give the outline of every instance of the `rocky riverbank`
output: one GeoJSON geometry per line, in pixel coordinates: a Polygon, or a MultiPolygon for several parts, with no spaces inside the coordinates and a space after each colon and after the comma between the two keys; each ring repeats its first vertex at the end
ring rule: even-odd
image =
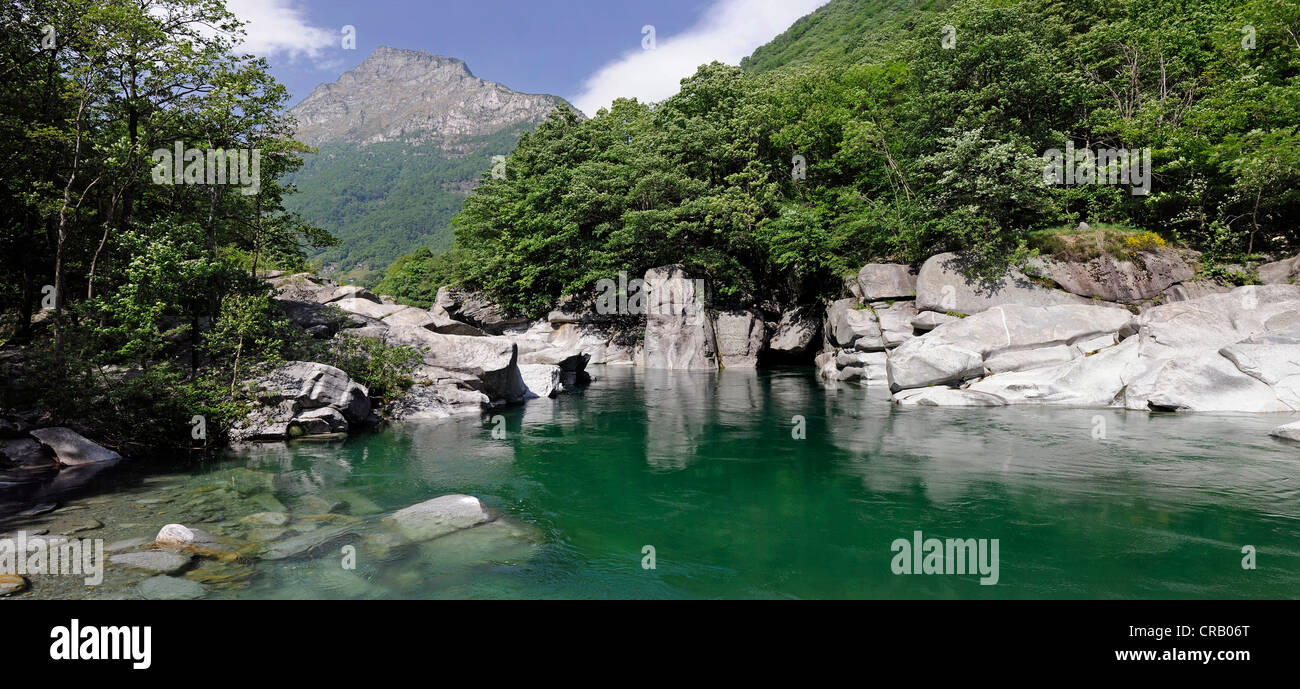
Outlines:
{"type": "Polygon", "coordinates": [[[0,554],[9,546],[7,563],[12,564],[12,546],[27,545],[28,563],[41,546],[51,551],[74,542],[84,553],[75,572],[23,571],[0,574],[0,599],[186,599],[254,596],[264,569],[293,564],[300,597],[387,598],[409,596],[423,585],[427,574],[453,579],[472,576],[478,568],[527,562],[540,548],[544,538],[535,527],[505,517],[468,494],[440,495],[395,511],[382,509],[359,491],[319,486],[307,474],[253,463],[196,475],[154,475],[126,481],[110,494],[76,498],[45,506],[36,513],[0,518],[0,554]]]}
{"type": "Polygon", "coordinates": [[[334,306],[347,314],[344,327],[392,343],[411,344],[425,351],[420,385],[394,407],[398,418],[436,418],[521,402],[532,395],[551,396],[583,382],[588,364],[627,365],[676,370],[746,369],[770,363],[809,362],[827,384],[860,384],[887,388],[896,404],[944,406],[1042,404],[1139,410],[1300,413],[1300,257],[1265,264],[1254,271],[1255,285],[1236,287],[1197,278],[1195,254],[1159,247],[1119,258],[1107,253],[1083,262],[1041,258],[991,284],[972,282],[961,275],[958,255],[935,255],[916,270],[902,264],[869,264],[846,284],[844,297],[830,302],[741,309],[713,308],[712,286],[674,265],[651,269],[644,275],[643,336],[615,330],[616,319],[597,310],[594,300],[566,299],[543,320],[533,322],[509,316],[482,296],[444,288],[430,310],[400,306],[355,287],[342,287],[310,275],[273,276],[286,311],[303,327],[333,337],[320,310],[334,306]]]}

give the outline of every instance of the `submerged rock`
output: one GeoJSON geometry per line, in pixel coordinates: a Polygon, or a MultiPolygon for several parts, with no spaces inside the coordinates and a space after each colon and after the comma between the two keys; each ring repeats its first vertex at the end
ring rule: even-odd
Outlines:
{"type": "Polygon", "coordinates": [[[536,527],[509,519],[499,519],[488,523],[461,530],[420,544],[418,548],[419,557],[425,563],[422,571],[437,575],[452,573],[471,567],[508,564],[518,564],[528,561],[536,555],[543,541],[543,536],[536,527]]]}
{"type": "Polygon", "coordinates": [[[144,580],[139,586],[140,595],[149,600],[194,600],[204,597],[207,593],[207,589],[202,584],[185,579],[164,575],[160,575],[144,580]]]}
{"type": "Polygon", "coordinates": [[[492,521],[494,517],[476,497],[460,494],[452,494],[439,497],[402,509],[383,520],[411,542],[419,542],[434,539],[456,531],[492,521]]]}
{"type": "Polygon", "coordinates": [[[154,551],[131,552],[114,555],[109,558],[109,562],[115,564],[134,569],[163,574],[176,574],[188,568],[194,559],[193,554],[168,550],[152,550],[154,551]]]}

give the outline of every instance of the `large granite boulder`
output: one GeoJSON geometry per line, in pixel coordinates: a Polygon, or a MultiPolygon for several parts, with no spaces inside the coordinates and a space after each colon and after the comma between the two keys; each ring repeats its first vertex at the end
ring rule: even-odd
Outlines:
{"type": "Polygon", "coordinates": [[[53,466],[56,460],[49,448],[34,438],[28,437],[18,438],[0,438],[0,465],[7,463],[14,466],[23,467],[53,466]]]}
{"type": "Polygon", "coordinates": [[[1265,285],[1280,284],[1295,284],[1300,277],[1300,255],[1291,258],[1261,265],[1258,270],[1258,275],[1261,283],[1265,285]]]}
{"type": "Polygon", "coordinates": [[[394,313],[411,308],[393,303],[377,303],[363,298],[345,298],[333,302],[332,305],[344,311],[380,320],[394,313]]]}
{"type": "Polygon", "coordinates": [[[314,362],[298,361],[289,361],[257,380],[267,397],[275,401],[286,399],[297,401],[304,408],[345,405],[349,399],[351,380],[345,372],[333,366],[314,362]]]}
{"type": "Polygon", "coordinates": [[[526,389],[518,368],[518,346],[506,337],[478,337],[440,334],[415,326],[395,326],[389,329],[386,341],[392,345],[409,345],[420,351],[424,362],[431,366],[473,374],[482,383],[479,389],[496,403],[514,404],[523,401],[526,389]]]}
{"type": "MultiPolygon", "coordinates": [[[[402,420],[425,420],[440,419],[467,414],[477,414],[492,404],[491,398],[461,382],[448,379],[433,381],[427,379],[419,381],[399,399],[389,404],[388,411],[393,419],[402,420]]],[[[473,379],[473,384],[478,384],[477,379],[473,379]]]]}
{"type": "Polygon", "coordinates": [[[438,497],[400,510],[382,520],[410,542],[425,542],[464,529],[492,521],[495,517],[476,497],[459,494],[452,494],[438,497]]]}
{"type": "Polygon", "coordinates": [[[1270,434],[1272,436],[1280,439],[1300,442],[1300,422],[1295,422],[1275,428],[1270,434]]]}
{"type": "Polygon", "coordinates": [[[718,370],[719,361],[712,321],[708,316],[706,306],[707,296],[701,288],[703,283],[691,278],[679,264],[649,269],[645,274],[647,311],[644,346],[644,368],[695,371],[718,370]]]}
{"type": "Polygon", "coordinates": [[[1120,260],[1109,254],[1103,254],[1085,262],[1062,261],[1050,258],[1035,258],[1030,264],[1031,270],[1041,277],[1051,280],[1068,292],[1085,297],[1096,297],[1106,301],[1136,303],[1151,299],[1174,285],[1194,279],[1196,269],[1180,252],[1170,249],[1138,252],[1132,259],[1120,260]]]}
{"type": "Polygon", "coordinates": [[[834,301],[827,309],[825,333],[828,344],[834,347],[845,348],[853,347],[859,340],[865,341],[861,349],[872,351],[886,348],[876,314],[869,308],[862,307],[856,298],[847,298],[834,301]]]}
{"type": "Polygon", "coordinates": [[[785,310],[769,342],[768,351],[780,358],[795,359],[811,356],[817,348],[819,335],[821,331],[821,318],[816,305],[803,305],[785,310]]]}
{"type": "Polygon", "coordinates": [[[440,288],[435,299],[435,307],[445,312],[449,318],[474,326],[489,334],[498,335],[515,328],[529,323],[528,318],[513,316],[481,294],[444,286],[440,288]]]}
{"type": "Polygon", "coordinates": [[[428,311],[413,307],[404,307],[382,318],[384,324],[390,327],[395,325],[421,327],[432,329],[436,327],[437,321],[428,311]]]}
{"type": "Polygon", "coordinates": [[[30,431],[30,435],[51,451],[59,464],[66,466],[77,466],[121,461],[121,454],[98,445],[70,429],[61,427],[52,427],[30,431]]]}
{"type": "Polygon", "coordinates": [[[1300,351],[1300,286],[1241,287],[1230,292],[1150,308],[1134,321],[1136,333],[1116,346],[1104,347],[1092,355],[1024,371],[997,373],[971,385],[970,389],[999,395],[1012,403],[1043,403],[1079,406],[1121,406],[1136,410],[1240,412],[1290,412],[1300,410],[1300,364],[1296,352],[1300,351]]]}
{"type": "Polygon", "coordinates": [[[912,322],[918,315],[914,301],[895,301],[893,302],[873,302],[870,307],[878,322],[882,345],[887,349],[891,349],[915,337],[912,322]]]}
{"type": "Polygon", "coordinates": [[[520,364],[519,368],[522,379],[527,389],[526,396],[540,398],[554,397],[561,390],[563,372],[559,366],[544,364],[520,364]]]}
{"type": "MultiPolygon", "coordinates": [[[[1037,306],[1004,305],[937,327],[928,334],[905,342],[890,354],[888,368],[891,390],[897,390],[955,383],[986,374],[985,361],[999,354],[1066,345],[1088,344],[1100,337],[1114,337],[1132,321],[1132,314],[1123,309],[1087,305],[1037,306]]],[[[1008,362],[1003,358],[1003,371],[1008,362]]]]}
{"type": "Polygon", "coordinates": [[[1034,283],[1020,271],[1013,270],[998,282],[988,285],[970,282],[959,270],[960,260],[956,254],[946,253],[933,256],[924,263],[917,277],[916,309],[924,311],[951,312],[966,314],[976,314],[997,306],[1011,304],[1030,306],[1045,306],[1069,304],[1087,304],[1091,301],[1072,293],[1044,287],[1034,283]]]}
{"type": "Polygon", "coordinates": [[[755,310],[730,310],[720,312],[716,315],[714,326],[721,363],[724,368],[741,369],[752,369],[757,366],[758,358],[765,348],[768,334],[763,317],[755,310]]]}
{"type": "Polygon", "coordinates": [[[861,268],[857,276],[858,296],[864,302],[898,299],[912,299],[916,296],[917,278],[909,266],[896,264],[867,264],[861,268]]]}

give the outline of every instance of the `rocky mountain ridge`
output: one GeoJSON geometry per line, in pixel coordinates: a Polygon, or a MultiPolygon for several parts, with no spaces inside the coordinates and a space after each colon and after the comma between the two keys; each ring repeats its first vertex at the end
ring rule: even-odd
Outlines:
{"type": "Polygon", "coordinates": [[[288,111],[298,120],[298,139],[311,145],[343,140],[364,145],[387,141],[436,142],[447,148],[462,140],[490,135],[517,125],[541,123],[553,109],[566,101],[551,95],[518,93],[500,84],[475,77],[463,60],[425,52],[381,46],[357,67],[341,75],[337,81],[318,85],[306,99],[288,111]]]}

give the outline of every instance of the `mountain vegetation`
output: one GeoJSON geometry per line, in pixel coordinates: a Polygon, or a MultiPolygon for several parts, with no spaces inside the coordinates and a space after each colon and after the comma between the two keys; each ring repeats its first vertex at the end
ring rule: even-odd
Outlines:
{"type": "Polygon", "coordinates": [[[968,0],[928,3],[834,0],[737,67],[711,63],[683,82],[680,93],[656,105],[621,99],[588,121],[562,110],[521,140],[509,159],[504,180],[484,177],[455,220],[456,247],[447,254],[396,263],[384,282],[405,299],[426,300],[440,280],[479,290],[518,311],[539,315],[564,294],[590,294],[598,280],[675,262],[713,280],[721,301],[794,300],[839,293],[843,276],[877,259],[916,263],[940,251],[960,251],[968,274],[992,278],[1033,253],[1032,234],[1086,221],[1154,233],[1168,243],[1200,249],[1207,263],[1247,262],[1300,249],[1300,5],[1268,0],[968,0]],[[1152,153],[1151,193],[1120,184],[1048,184],[1043,154],[1069,148],[1152,153]]]}
{"type": "Polygon", "coordinates": [[[454,240],[450,221],[480,177],[494,166],[494,157],[509,154],[521,134],[539,124],[562,100],[553,96],[517,93],[499,84],[476,78],[462,61],[415,50],[381,47],[336,82],[321,85],[288,113],[299,123],[294,137],[317,148],[314,154],[305,155],[304,165],[286,178],[298,191],[285,206],[339,239],[337,243],[310,256],[333,276],[373,286],[396,258],[421,247],[444,252],[454,240]]]}

